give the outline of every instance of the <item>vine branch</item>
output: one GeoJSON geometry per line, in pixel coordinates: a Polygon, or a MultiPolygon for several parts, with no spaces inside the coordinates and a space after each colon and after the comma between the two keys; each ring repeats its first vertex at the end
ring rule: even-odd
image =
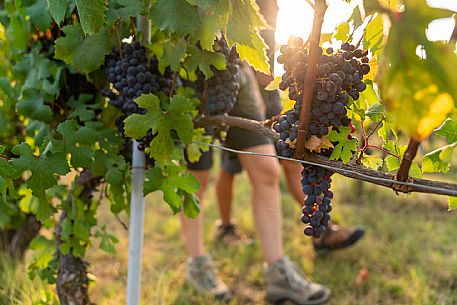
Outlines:
{"type": "Polygon", "coordinates": [[[310,120],[310,115],[312,99],[316,80],[316,72],[319,56],[319,45],[322,26],[325,13],[327,9],[327,5],[325,0],[316,0],[314,7],[314,14],[313,25],[310,37],[310,52],[307,73],[303,85],[303,100],[302,102],[299,120],[299,127],[297,141],[297,147],[295,157],[299,159],[303,157],[305,150],[305,146],[306,136],[310,120]]]}
{"type": "Polygon", "coordinates": [[[397,179],[400,181],[407,181],[408,179],[409,171],[413,161],[417,153],[418,148],[420,144],[420,141],[418,141],[411,137],[409,143],[402,160],[399,169],[397,173],[397,179]]]}
{"type": "MultiPolygon", "coordinates": [[[[303,158],[304,161],[311,162],[329,167],[333,171],[347,177],[386,187],[398,191],[406,193],[415,192],[452,196],[457,196],[457,184],[447,183],[439,181],[435,181],[420,179],[411,179],[411,183],[406,185],[400,181],[398,183],[393,180],[393,175],[344,163],[340,161],[330,160],[326,157],[305,151],[303,158]]],[[[276,142],[280,136],[267,125],[268,121],[258,121],[225,115],[219,115],[217,116],[205,116],[198,119],[195,123],[195,127],[202,127],[208,125],[224,125],[241,128],[256,132],[268,137],[276,142]]],[[[295,161],[301,162],[299,159],[295,161]]]]}

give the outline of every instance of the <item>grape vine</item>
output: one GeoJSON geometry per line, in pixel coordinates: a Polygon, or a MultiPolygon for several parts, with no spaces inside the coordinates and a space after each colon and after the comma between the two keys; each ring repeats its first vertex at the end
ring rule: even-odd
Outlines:
{"type": "MultiPolygon", "coordinates": [[[[452,16],[452,11],[434,10],[435,14],[423,14],[430,9],[423,0],[397,11],[395,7],[374,1],[365,1],[364,17],[356,10],[351,18],[330,35],[322,35],[320,30],[327,6],[324,0],[314,0],[315,23],[309,43],[297,38],[281,48],[278,60],[286,68],[279,87],[288,90],[294,105],[266,127],[265,123],[229,116],[239,93],[238,71],[241,62],[245,62],[261,72],[269,74],[265,43],[258,33],[265,26],[254,1],[216,1],[158,0],[151,3],[132,1],[97,2],[82,0],[76,2],[31,0],[26,2],[10,1],[0,4],[0,125],[0,191],[0,237],[15,231],[16,241],[32,223],[33,228],[18,248],[47,251],[31,259],[30,274],[57,284],[62,303],[89,304],[87,266],[84,260],[87,251],[99,243],[104,251],[113,252],[116,239],[98,224],[97,212],[101,202],[108,202],[114,217],[129,211],[131,140],[135,139],[153,162],[148,163],[143,194],[160,191],[174,214],[182,211],[189,216],[198,215],[197,182],[185,169],[186,157],[197,161],[212,139],[204,134],[203,127],[210,125],[220,128],[235,126],[257,131],[275,140],[280,156],[304,158],[318,165],[304,165],[302,182],[305,198],[302,220],[306,225],[305,235],[321,236],[330,220],[332,192],[330,186],[333,172],[374,183],[405,192],[417,191],[449,195],[455,195],[455,184],[419,179],[423,172],[448,172],[451,165],[450,157],[457,144],[456,132],[457,76],[451,69],[457,65],[457,57],[451,44],[428,41],[425,30],[432,19],[452,16]],[[135,18],[140,15],[152,21],[150,44],[138,43],[141,34],[135,26],[135,18]],[[439,138],[441,146],[424,154],[422,160],[416,157],[418,146],[432,134],[439,138]],[[417,45],[422,45],[427,57],[416,56],[417,45]],[[56,232],[38,237],[40,227],[56,232]],[[359,43],[352,44],[355,33],[363,33],[359,43]],[[407,184],[397,184],[391,181],[398,171],[398,179],[407,184]],[[357,165],[350,164],[358,151],[357,165]],[[384,25],[385,18],[390,18],[391,27],[384,25]],[[360,135],[371,143],[359,143],[360,135]],[[365,136],[365,128],[373,130],[365,136]]],[[[450,208],[457,208],[455,198],[449,197],[450,208]]]]}

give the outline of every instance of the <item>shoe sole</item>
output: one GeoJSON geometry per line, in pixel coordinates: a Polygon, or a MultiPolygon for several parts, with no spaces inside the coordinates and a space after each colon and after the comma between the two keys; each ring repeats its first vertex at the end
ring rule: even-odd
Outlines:
{"type": "Polygon", "coordinates": [[[324,255],[332,251],[338,250],[341,249],[346,248],[353,245],[354,244],[364,236],[365,232],[363,229],[358,229],[345,241],[341,243],[334,246],[314,246],[314,250],[320,255],[324,255]]]}
{"type": "Polygon", "coordinates": [[[288,301],[298,305],[322,305],[326,303],[330,300],[331,296],[331,293],[329,289],[326,289],[324,293],[321,298],[313,300],[311,300],[305,303],[298,303],[294,301],[287,297],[283,297],[278,299],[271,300],[273,299],[266,297],[267,301],[271,304],[277,305],[282,303],[283,302],[288,301]]]}
{"type": "Polygon", "coordinates": [[[225,292],[227,293],[217,294],[212,294],[205,291],[202,291],[193,286],[188,280],[185,280],[183,286],[184,289],[187,289],[195,292],[201,295],[205,296],[212,297],[218,301],[226,302],[230,302],[234,297],[231,291],[225,292]]]}

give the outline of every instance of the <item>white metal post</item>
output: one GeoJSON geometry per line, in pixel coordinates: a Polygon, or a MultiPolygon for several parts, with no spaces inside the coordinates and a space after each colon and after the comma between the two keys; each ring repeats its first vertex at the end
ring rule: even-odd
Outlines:
{"type": "MultiPolygon", "coordinates": [[[[144,206],[143,185],[145,177],[145,154],[138,149],[138,142],[133,141],[132,148],[133,155],[132,160],[132,178],[131,195],[130,218],[129,247],[127,293],[127,305],[139,305],[141,292],[142,264],[142,257],[144,230],[144,206]]],[[[140,30],[143,36],[143,42],[150,42],[150,30],[151,22],[145,17],[139,16],[138,19],[138,30],[140,30]]]]}

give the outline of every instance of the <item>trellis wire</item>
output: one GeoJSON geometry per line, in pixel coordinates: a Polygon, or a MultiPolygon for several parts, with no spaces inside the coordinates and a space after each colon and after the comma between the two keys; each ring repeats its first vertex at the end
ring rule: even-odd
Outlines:
{"type": "Polygon", "coordinates": [[[394,180],[392,179],[383,178],[366,175],[355,171],[340,168],[304,160],[300,160],[291,158],[268,154],[259,153],[246,151],[242,151],[225,147],[220,145],[209,143],[202,142],[198,141],[191,141],[196,144],[207,146],[230,152],[238,154],[251,155],[270,157],[299,163],[312,165],[321,167],[337,172],[350,173],[376,181],[415,187],[421,189],[433,191],[444,191],[453,194],[453,196],[457,196],[457,190],[453,190],[425,185],[421,185],[413,183],[394,180]]]}

